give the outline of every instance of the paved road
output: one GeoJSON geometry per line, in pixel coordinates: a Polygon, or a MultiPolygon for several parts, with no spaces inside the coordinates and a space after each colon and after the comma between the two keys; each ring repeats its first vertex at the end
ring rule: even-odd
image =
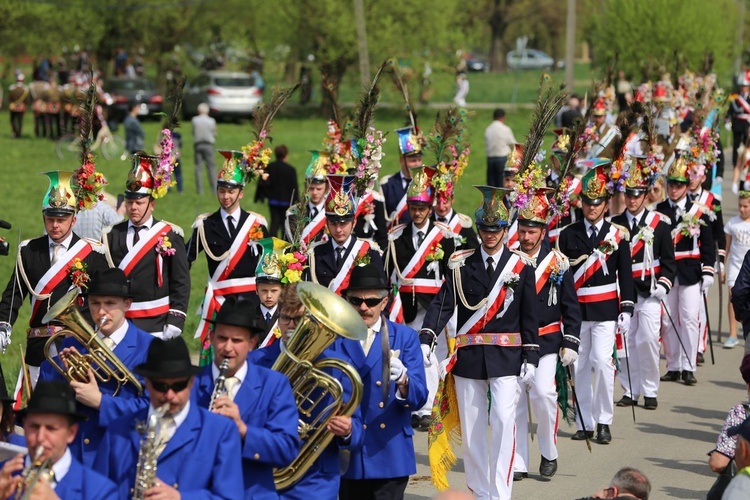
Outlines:
{"type": "MultiPolygon", "coordinates": [[[[716,476],[708,469],[706,453],[711,450],[729,409],[736,403],[747,399],[746,389],[738,369],[743,353],[742,346],[729,350],[722,349],[721,344],[714,342],[716,365],[711,365],[710,354],[706,352],[706,363],[697,370],[698,385],[689,387],[673,382],[662,383],[658,396],[659,407],[655,412],[637,408],[635,424],[629,408],[615,408],[615,418],[612,426],[613,442],[609,445],[592,444],[592,453],[588,452],[584,443],[569,440],[576,427],[562,423],[558,435],[559,469],[551,482],[542,481],[538,474],[539,456],[536,443],[531,444],[530,478],[514,483],[513,498],[522,499],[540,498],[573,499],[588,495],[606,485],[617,470],[624,466],[633,466],[641,469],[652,481],[654,498],[704,499],[716,476]]],[[[412,478],[407,489],[406,499],[424,499],[436,494],[430,480],[426,434],[418,434],[415,439],[418,467],[417,475],[412,478]]],[[[737,213],[737,200],[725,182],[724,205],[725,220],[737,213]]],[[[459,462],[449,477],[452,487],[466,491],[463,475],[463,461],[459,462]]],[[[718,326],[718,287],[714,285],[710,297],[711,324],[715,331],[718,326]]],[[[617,385],[615,399],[619,399],[623,391],[617,385]]],[[[727,334],[726,314],[723,321],[724,339],[727,334]]],[[[666,371],[662,358],[662,374],[666,371]]]]}

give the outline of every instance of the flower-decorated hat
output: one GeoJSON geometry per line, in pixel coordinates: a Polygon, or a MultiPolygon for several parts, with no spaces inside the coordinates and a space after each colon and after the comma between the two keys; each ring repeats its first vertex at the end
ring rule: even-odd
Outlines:
{"type": "Polygon", "coordinates": [[[556,191],[551,188],[543,187],[539,187],[533,189],[529,194],[526,204],[518,211],[518,218],[517,220],[519,225],[529,226],[546,227],[549,216],[550,208],[549,196],[556,191]]]}
{"type": "Polygon", "coordinates": [[[431,152],[435,156],[434,175],[431,173],[431,183],[435,192],[434,196],[444,202],[453,199],[455,186],[468,164],[470,151],[466,139],[466,111],[453,107],[438,113],[434,128],[426,138],[425,150],[431,152]]]}
{"type": "Polygon", "coordinates": [[[44,215],[56,217],[62,217],[70,215],[74,215],[77,211],[77,200],[72,182],[74,172],[66,171],[51,171],[44,174],[48,176],[50,185],[43,199],[42,207],[42,211],[44,215]]]}
{"type": "Polygon", "coordinates": [[[306,170],[306,178],[308,183],[326,183],[327,181],[328,169],[330,161],[328,152],[325,151],[311,150],[311,160],[306,170]]]}
{"type": "Polygon", "coordinates": [[[689,183],[689,173],[688,175],[689,165],[684,156],[678,155],[669,167],[667,174],[667,181],[674,182],[685,183],[685,184],[689,183]]]}
{"type": "Polygon", "coordinates": [[[138,199],[149,196],[155,197],[156,191],[155,174],[158,163],[159,157],[150,155],[143,152],[138,152],[133,155],[133,164],[127,178],[125,191],[124,195],[126,199],[138,199]]]}
{"type": "Polygon", "coordinates": [[[554,129],[553,132],[556,136],[556,138],[551,147],[552,152],[555,154],[564,154],[568,152],[571,146],[570,142],[571,132],[568,128],[560,128],[558,129],[554,129]]]}
{"type": "Polygon", "coordinates": [[[242,151],[232,150],[218,150],[224,159],[222,167],[218,175],[217,181],[217,185],[226,188],[243,188],[246,183],[245,169],[243,168],[244,155],[242,151]]]}
{"type": "Polygon", "coordinates": [[[601,95],[595,102],[593,106],[593,110],[592,112],[593,116],[606,116],[608,112],[607,104],[605,98],[601,95]]]}
{"type": "Polygon", "coordinates": [[[639,196],[646,193],[652,183],[652,181],[645,170],[645,165],[646,155],[627,155],[629,158],[629,169],[627,178],[625,181],[625,194],[633,196],[639,196]]]}
{"type": "Polygon", "coordinates": [[[521,165],[524,149],[524,144],[514,144],[507,158],[505,169],[505,176],[515,175],[520,171],[521,165]]]}
{"type": "Polygon", "coordinates": [[[581,181],[582,185],[581,198],[584,202],[590,205],[599,205],[608,199],[610,194],[607,189],[607,185],[609,181],[608,173],[610,162],[605,159],[597,159],[598,163],[585,174],[581,181]]]}
{"type": "Polygon", "coordinates": [[[688,170],[688,175],[690,182],[695,181],[702,180],[706,173],[706,166],[702,163],[693,162],[690,166],[688,170]]]}
{"type": "Polygon", "coordinates": [[[475,186],[482,194],[483,199],[482,203],[475,213],[475,221],[478,229],[484,231],[500,231],[508,226],[509,213],[503,198],[513,190],[488,186],[475,186]]]}
{"type": "Polygon", "coordinates": [[[411,127],[404,127],[395,130],[398,137],[399,147],[400,154],[404,156],[421,155],[423,147],[423,138],[411,127]]]}
{"type": "Polygon", "coordinates": [[[351,221],[355,215],[357,203],[356,196],[356,177],[353,175],[336,175],[327,175],[329,189],[325,205],[326,216],[329,220],[341,222],[351,221]]]}
{"type": "Polygon", "coordinates": [[[407,198],[407,203],[423,203],[432,206],[435,195],[435,190],[431,182],[437,170],[433,167],[423,166],[412,169],[412,178],[407,188],[406,196],[407,198]]]}
{"type": "Polygon", "coordinates": [[[281,258],[285,250],[292,245],[285,241],[275,237],[269,237],[256,241],[263,251],[256,268],[256,282],[261,283],[281,283],[284,276],[285,267],[282,263],[281,258]]]}

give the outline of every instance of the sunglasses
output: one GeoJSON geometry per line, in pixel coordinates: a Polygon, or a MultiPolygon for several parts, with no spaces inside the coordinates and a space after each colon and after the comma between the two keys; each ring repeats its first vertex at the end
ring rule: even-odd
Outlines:
{"type": "Polygon", "coordinates": [[[367,305],[368,309],[376,306],[382,302],[384,298],[364,298],[352,296],[348,296],[347,299],[349,303],[356,307],[360,307],[363,303],[367,305]]]}
{"type": "Polygon", "coordinates": [[[151,385],[156,392],[167,393],[170,389],[174,392],[177,393],[181,392],[186,389],[190,382],[190,378],[186,380],[180,381],[170,384],[163,382],[152,380],[150,380],[151,385]]]}

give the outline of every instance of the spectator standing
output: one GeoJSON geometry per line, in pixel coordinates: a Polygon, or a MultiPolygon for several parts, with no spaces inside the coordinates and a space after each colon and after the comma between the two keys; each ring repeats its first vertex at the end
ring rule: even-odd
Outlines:
{"type": "Polygon", "coordinates": [[[131,154],[144,149],[145,132],[138,118],[138,113],[141,105],[137,103],[131,103],[129,113],[125,118],[123,124],[125,129],[126,149],[131,154]]]}
{"type": "Polygon", "coordinates": [[[82,211],[77,215],[73,228],[73,232],[82,238],[86,238],[97,241],[101,240],[101,235],[104,228],[119,223],[123,218],[123,213],[119,213],[105,200],[101,200],[92,208],[88,210],[82,211]]]}
{"type": "Polygon", "coordinates": [[[468,78],[466,73],[462,71],[457,73],[456,80],[456,93],[454,98],[454,102],[457,106],[462,107],[466,107],[466,98],[468,94],[470,88],[468,78]]]}
{"type": "Polygon", "coordinates": [[[275,148],[275,161],[269,164],[266,170],[268,174],[267,178],[260,180],[256,191],[255,202],[261,202],[268,200],[271,219],[269,231],[271,236],[278,236],[283,229],[286,212],[299,193],[296,169],[287,162],[289,151],[285,145],[280,145],[275,148]]]}
{"type": "Polygon", "coordinates": [[[567,108],[561,115],[561,120],[560,125],[564,128],[575,128],[577,120],[582,120],[583,118],[580,108],[580,99],[576,94],[572,94],[568,102],[567,108]]]}
{"type": "Polygon", "coordinates": [[[508,157],[516,141],[512,131],[505,123],[506,114],[504,109],[498,107],[493,114],[493,122],[485,129],[485,143],[487,159],[487,185],[494,187],[502,187],[505,166],[508,157]]]}
{"type": "Polygon", "coordinates": [[[205,102],[198,105],[198,115],[192,118],[195,162],[195,177],[198,194],[202,194],[203,190],[202,185],[202,169],[204,162],[208,171],[209,182],[212,192],[216,192],[216,176],[214,156],[214,145],[217,131],[215,119],[209,116],[209,106],[205,102]]]}
{"type": "MultiPolygon", "coordinates": [[[[732,217],[726,224],[724,230],[727,242],[727,267],[724,279],[729,289],[730,297],[745,255],[750,248],[750,191],[739,191],[739,215],[732,217]]],[[[724,343],[724,348],[733,348],[738,344],[737,335],[737,324],[731,299],[728,304],[729,324],[730,331],[729,336],[724,343]]]]}

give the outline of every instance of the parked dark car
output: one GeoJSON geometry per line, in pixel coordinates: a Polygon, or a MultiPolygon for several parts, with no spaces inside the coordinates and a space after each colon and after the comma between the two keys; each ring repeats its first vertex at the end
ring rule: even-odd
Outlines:
{"type": "Polygon", "coordinates": [[[104,91],[110,94],[113,101],[109,108],[109,120],[117,123],[122,122],[129,111],[132,104],[140,104],[139,113],[142,117],[150,116],[163,110],[163,97],[158,91],[154,83],[146,78],[137,78],[119,77],[107,79],[104,85],[104,91]]]}

